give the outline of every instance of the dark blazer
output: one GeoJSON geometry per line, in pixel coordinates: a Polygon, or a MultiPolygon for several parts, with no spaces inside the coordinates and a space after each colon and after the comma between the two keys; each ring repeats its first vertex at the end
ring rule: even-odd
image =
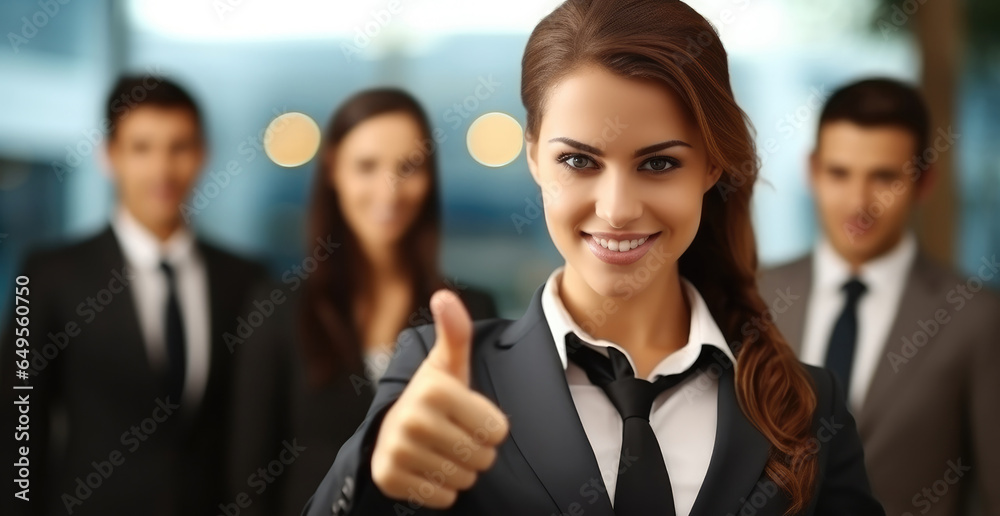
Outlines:
{"type": "MultiPolygon", "coordinates": [[[[919,514],[931,516],[953,516],[966,513],[965,500],[977,492],[985,516],[1000,516],[1000,401],[1000,373],[1000,298],[984,288],[967,298],[957,290],[972,278],[960,278],[919,251],[908,276],[900,303],[864,401],[856,416],[873,490],[890,514],[919,514]]],[[[795,296],[784,313],[776,314],[776,324],[798,354],[802,339],[812,282],[812,254],[764,273],[760,283],[762,296],[768,304],[782,292],[784,297],[795,296]]],[[[998,273],[983,263],[983,277],[998,273]]]]}
{"type": "MultiPolygon", "coordinates": [[[[327,472],[339,449],[352,435],[363,420],[374,395],[375,386],[365,374],[363,361],[358,360],[321,387],[308,386],[306,382],[305,359],[301,352],[298,329],[298,318],[301,307],[300,291],[294,291],[255,332],[235,349],[236,365],[233,433],[229,444],[230,462],[230,486],[233,493],[245,493],[247,501],[240,508],[240,516],[297,516],[327,472]],[[273,476],[270,482],[258,470],[274,461],[281,462],[281,473],[273,476]],[[284,452],[288,465],[281,461],[283,451],[290,448],[298,453],[284,452]]],[[[465,286],[456,289],[474,319],[494,318],[497,314],[493,300],[487,293],[465,286]]],[[[268,299],[268,293],[262,293],[253,299],[268,299]]],[[[281,286],[270,285],[264,288],[269,292],[281,286]]],[[[430,320],[428,307],[427,316],[420,321],[430,320]]]]}
{"type": "MultiPolygon", "coordinates": [[[[33,388],[30,392],[30,442],[30,448],[31,476],[30,505],[11,497],[11,467],[4,467],[5,491],[0,514],[67,515],[67,502],[75,515],[215,515],[218,503],[224,499],[224,445],[228,429],[232,362],[222,337],[235,326],[249,285],[265,277],[266,269],[199,240],[197,245],[206,265],[210,300],[211,364],[205,392],[196,412],[169,406],[175,402],[167,398],[150,367],[130,286],[121,289],[125,260],[110,226],[95,236],[72,245],[29,255],[22,272],[30,278],[30,335],[36,373],[29,381],[33,388]],[[39,355],[52,336],[67,332],[68,324],[75,324],[80,333],[68,338],[61,350],[54,344],[39,355]],[[101,311],[80,308],[87,298],[97,298],[101,311]]],[[[13,329],[8,318],[2,348],[3,392],[12,393],[14,364],[13,329]]],[[[2,454],[5,464],[13,464],[16,443],[6,430],[2,454]]],[[[15,427],[11,402],[0,405],[3,429],[15,427]]]]}
{"type": "MultiPolygon", "coordinates": [[[[474,323],[471,386],[495,402],[509,416],[510,436],[499,446],[497,459],[492,468],[480,475],[472,488],[461,492],[453,508],[438,512],[385,497],[372,483],[369,464],[374,440],[386,411],[398,397],[436,339],[433,324],[406,330],[399,337],[401,349],[380,382],[374,401],[362,425],[341,450],[329,472],[303,512],[304,516],[410,514],[549,515],[576,514],[610,516],[614,513],[595,458],[566,383],[565,374],[542,311],[540,286],[536,291],[524,316],[517,320],[495,319],[474,323]]],[[[763,473],[771,445],[738,408],[732,373],[720,375],[718,430],[709,469],[691,514],[698,515],[754,514],[758,516],[780,516],[787,505],[787,499],[763,473]]],[[[817,492],[805,515],[884,515],[881,508],[870,495],[863,464],[863,454],[854,424],[828,370],[808,368],[817,388],[818,404],[814,420],[819,470],[817,492]]]]}

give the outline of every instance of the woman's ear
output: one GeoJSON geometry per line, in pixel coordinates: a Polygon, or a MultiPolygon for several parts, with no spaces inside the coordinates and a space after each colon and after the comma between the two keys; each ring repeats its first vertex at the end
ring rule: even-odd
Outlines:
{"type": "Polygon", "coordinates": [[[708,173],[706,177],[706,182],[702,193],[706,193],[714,186],[715,186],[720,179],[722,175],[723,171],[721,166],[714,164],[710,164],[709,167],[708,173]]]}
{"type": "Polygon", "coordinates": [[[538,168],[537,154],[538,150],[537,140],[526,135],[525,144],[526,156],[529,170],[536,184],[541,185],[538,168]]]}

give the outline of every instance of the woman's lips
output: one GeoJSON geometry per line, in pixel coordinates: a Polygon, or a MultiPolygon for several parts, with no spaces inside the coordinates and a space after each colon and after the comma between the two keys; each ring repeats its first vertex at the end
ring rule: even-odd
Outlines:
{"type": "Polygon", "coordinates": [[[581,236],[586,242],[592,253],[603,262],[614,265],[628,265],[637,261],[645,255],[651,247],[653,242],[657,240],[662,232],[658,232],[651,234],[634,233],[628,234],[619,234],[617,239],[613,234],[597,233],[593,234],[581,232],[581,236]],[[631,248],[627,251],[615,250],[604,247],[598,240],[604,239],[610,247],[619,247],[627,243],[631,248]],[[636,247],[632,247],[632,241],[636,242],[636,247]]]}

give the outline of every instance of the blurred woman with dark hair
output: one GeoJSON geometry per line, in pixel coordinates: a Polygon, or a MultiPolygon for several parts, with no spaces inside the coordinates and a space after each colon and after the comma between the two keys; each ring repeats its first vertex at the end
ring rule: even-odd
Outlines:
{"type": "Polygon", "coordinates": [[[316,268],[301,283],[293,282],[294,298],[278,306],[275,314],[236,350],[237,368],[233,439],[230,445],[232,494],[247,493],[252,503],[240,514],[297,515],[344,441],[355,431],[372,399],[374,388],[394,352],[397,335],[406,327],[430,322],[429,299],[435,290],[452,286],[475,318],[491,318],[497,314],[491,297],[474,289],[448,285],[437,267],[440,236],[440,205],[435,149],[427,116],[414,98],[402,90],[386,88],[362,91],[344,102],[331,118],[319,152],[319,164],[312,183],[307,228],[309,247],[324,247],[316,268]]]}

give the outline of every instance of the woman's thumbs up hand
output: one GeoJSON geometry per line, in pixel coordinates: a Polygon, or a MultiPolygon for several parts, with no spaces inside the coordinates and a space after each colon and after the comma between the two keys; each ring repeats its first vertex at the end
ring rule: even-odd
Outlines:
{"type": "Polygon", "coordinates": [[[470,377],[471,343],[472,322],[461,300],[450,291],[446,290],[440,290],[433,295],[430,301],[431,308],[435,323],[436,341],[425,361],[432,363],[438,370],[449,373],[468,388],[470,377]]]}
{"type": "Polygon", "coordinates": [[[386,497],[407,501],[416,495],[426,507],[437,509],[447,508],[454,504],[459,491],[472,487],[479,473],[491,467],[496,457],[496,448],[506,437],[509,427],[505,414],[489,399],[470,388],[472,322],[461,300],[451,291],[442,288],[432,296],[430,303],[435,322],[436,340],[428,355],[394,404],[385,415],[375,442],[371,464],[372,479],[386,497]]]}

